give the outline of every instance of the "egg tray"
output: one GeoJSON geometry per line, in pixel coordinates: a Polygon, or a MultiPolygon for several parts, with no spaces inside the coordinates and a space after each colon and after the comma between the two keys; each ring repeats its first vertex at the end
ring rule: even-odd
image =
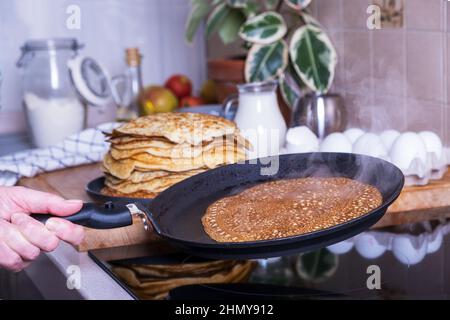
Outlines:
{"type": "Polygon", "coordinates": [[[442,221],[437,227],[433,229],[428,221],[419,223],[425,231],[418,234],[414,232],[407,232],[409,231],[399,233],[387,231],[368,231],[342,242],[326,247],[333,253],[339,255],[345,254],[354,248],[362,256],[369,259],[375,259],[380,257],[387,251],[391,251],[396,258],[402,263],[406,265],[414,265],[422,261],[427,254],[431,254],[439,250],[444,240],[444,238],[450,231],[450,223],[442,221]]]}
{"type": "MultiPolygon", "coordinates": [[[[438,160],[434,153],[427,153],[427,161],[425,162],[418,158],[415,158],[411,163],[408,169],[402,170],[402,171],[405,176],[405,186],[421,186],[426,185],[432,180],[437,180],[441,179],[445,174],[447,170],[447,166],[450,165],[450,148],[444,148],[441,156],[438,160]]],[[[291,153],[285,148],[280,149],[280,154],[286,154],[291,153]]],[[[382,159],[390,162],[390,158],[388,156],[379,157],[382,159]]]]}
{"type": "Polygon", "coordinates": [[[450,163],[450,148],[444,148],[441,157],[438,159],[434,153],[428,153],[426,162],[422,161],[421,159],[417,158],[412,161],[410,165],[407,169],[402,170],[405,177],[405,186],[412,186],[416,185],[421,186],[428,184],[432,180],[437,180],[442,179],[447,170],[447,167],[450,163]]]}

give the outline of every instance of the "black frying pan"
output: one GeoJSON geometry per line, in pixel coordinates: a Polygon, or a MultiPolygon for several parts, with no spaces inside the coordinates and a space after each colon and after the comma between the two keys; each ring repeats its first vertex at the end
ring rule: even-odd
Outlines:
{"type": "Polygon", "coordinates": [[[187,179],[169,188],[145,205],[141,203],[119,204],[110,203],[103,206],[85,204],[81,211],[67,219],[81,225],[100,229],[122,227],[132,224],[132,215],[137,214],[153,227],[158,235],[191,254],[216,259],[239,259],[262,258],[292,254],[312,250],[339,242],[356,235],[372,226],[383,216],[389,206],[399,195],[404,183],[404,176],[398,168],[386,161],[376,158],[361,155],[338,153],[286,154],[270,160],[279,160],[279,168],[274,175],[262,175],[263,170],[268,168],[269,157],[250,163],[229,165],[210,170],[187,179]],[[220,243],[211,239],[204,231],[201,219],[209,205],[220,198],[240,191],[247,186],[266,181],[277,179],[285,179],[310,176],[327,177],[347,177],[376,187],[383,195],[383,202],[381,206],[362,216],[342,224],[315,232],[271,240],[234,243],[220,243]]]}

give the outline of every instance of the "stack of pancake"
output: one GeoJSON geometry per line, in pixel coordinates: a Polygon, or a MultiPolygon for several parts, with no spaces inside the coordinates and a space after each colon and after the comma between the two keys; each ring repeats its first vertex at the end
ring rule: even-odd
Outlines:
{"type": "Polygon", "coordinates": [[[107,139],[111,144],[109,152],[105,156],[103,163],[103,170],[105,174],[105,187],[102,191],[105,195],[135,198],[152,198],[174,184],[194,175],[215,167],[244,160],[249,144],[240,134],[235,124],[223,118],[210,115],[194,113],[161,113],[136,119],[114,130],[111,134],[107,134],[107,139]]]}
{"type": "Polygon", "coordinates": [[[170,290],[181,286],[197,284],[232,283],[239,283],[247,280],[255,266],[255,262],[251,261],[242,261],[226,260],[228,261],[192,262],[177,264],[153,265],[148,264],[144,265],[137,264],[114,266],[112,270],[122,281],[126,283],[137,296],[141,299],[162,299],[166,298],[170,290]]]}

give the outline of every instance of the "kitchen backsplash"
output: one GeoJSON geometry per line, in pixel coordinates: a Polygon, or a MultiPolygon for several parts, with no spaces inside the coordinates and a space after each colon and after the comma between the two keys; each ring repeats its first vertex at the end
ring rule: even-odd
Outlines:
{"type": "MultiPolygon", "coordinates": [[[[184,27],[189,8],[189,0],[107,0],[0,0],[0,68],[3,78],[1,87],[0,134],[25,131],[25,122],[22,110],[20,78],[19,71],[15,65],[20,53],[20,46],[28,39],[56,37],[75,37],[86,45],[81,54],[94,57],[107,68],[112,75],[123,72],[126,47],[139,47],[144,57],[142,67],[144,84],[162,83],[167,77],[174,73],[184,73],[194,81],[194,87],[198,88],[206,76],[206,60],[205,45],[202,37],[197,37],[192,45],[185,44],[184,35],[184,27]],[[70,15],[67,11],[71,4],[79,7],[81,15],[80,29],[70,29],[65,26],[70,15]]],[[[101,111],[91,110],[91,119],[102,118],[101,111]]]]}
{"type": "Polygon", "coordinates": [[[368,6],[374,3],[384,1],[358,0],[312,0],[312,12],[326,28],[337,49],[339,58],[338,67],[333,90],[343,94],[349,111],[351,124],[376,131],[391,128],[402,130],[432,130],[445,138],[446,145],[450,145],[450,131],[448,127],[450,116],[450,68],[448,63],[450,56],[450,4],[444,0],[403,0],[403,26],[399,28],[384,28],[377,30],[368,30],[367,20],[370,15],[367,11],[368,6]]]}

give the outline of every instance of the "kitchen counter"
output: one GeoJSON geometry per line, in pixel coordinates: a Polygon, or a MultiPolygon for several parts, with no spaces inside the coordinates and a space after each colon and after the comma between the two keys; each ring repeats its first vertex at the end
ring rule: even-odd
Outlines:
{"type": "Polygon", "coordinates": [[[87,253],[81,253],[77,251],[71,246],[65,243],[61,243],[57,249],[51,253],[44,254],[24,271],[35,285],[45,299],[77,299],[100,300],[129,300],[133,299],[125,290],[106,273],[89,257],[87,253]],[[68,280],[73,280],[80,285],[80,288],[69,289],[67,284],[68,280]],[[76,274],[79,269],[79,279],[76,274]]]}

